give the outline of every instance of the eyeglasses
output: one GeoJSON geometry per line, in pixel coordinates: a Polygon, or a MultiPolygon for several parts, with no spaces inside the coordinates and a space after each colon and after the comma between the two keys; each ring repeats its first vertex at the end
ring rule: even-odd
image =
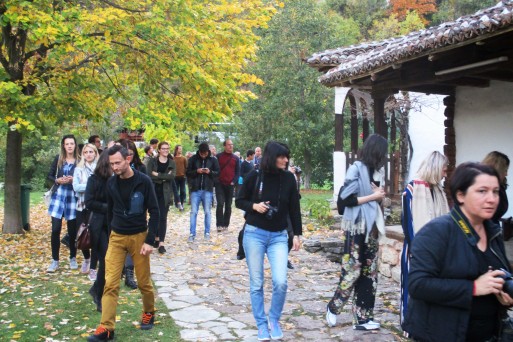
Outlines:
{"type": "Polygon", "coordinates": [[[170,150],[170,148],[160,148],[160,150],[164,150],[165,151],[170,150]]]}

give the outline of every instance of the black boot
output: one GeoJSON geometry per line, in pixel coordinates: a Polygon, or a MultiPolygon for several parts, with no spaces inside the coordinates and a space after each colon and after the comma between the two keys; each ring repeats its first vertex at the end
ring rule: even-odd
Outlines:
{"type": "Polygon", "coordinates": [[[125,285],[130,288],[135,289],[137,289],[137,283],[134,278],[134,266],[128,266],[126,267],[125,280],[125,285]]]}

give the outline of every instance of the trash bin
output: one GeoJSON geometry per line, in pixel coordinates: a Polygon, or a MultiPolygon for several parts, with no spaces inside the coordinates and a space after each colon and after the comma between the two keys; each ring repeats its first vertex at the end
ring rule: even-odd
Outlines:
{"type": "Polygon", "coordinates": [[[29,216],[30,208],[30,190],[33,188],[28,184],[22,184],[21,187],[21,197],[20,195],[21,203],[21,212],[23,229],[27,231],[30,230],[29,216]]]}

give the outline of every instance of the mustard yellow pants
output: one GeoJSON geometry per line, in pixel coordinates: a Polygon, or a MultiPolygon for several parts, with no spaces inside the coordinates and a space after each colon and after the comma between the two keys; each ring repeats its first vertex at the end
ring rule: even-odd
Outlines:
{"type": "Polygon", "coordinates": [[[119,293],[120,280],[127,253],[132,256],[139,289],[142,295],[143,309],[144,312],[155,312],[154,303],[155,299],[150,274],[150,255],[141,255],[140,251],[148,232],[143,232],[133,235],[126,235],[118,234],[112,231],[109,240],[108,248],[105,259],[105,285],[102,300],[102,310],[101,325],[109,330],[114,330],[119,293]]]}

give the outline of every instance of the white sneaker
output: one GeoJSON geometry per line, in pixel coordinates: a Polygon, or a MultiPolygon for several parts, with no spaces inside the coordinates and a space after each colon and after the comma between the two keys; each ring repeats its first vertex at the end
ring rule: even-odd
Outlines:
{"type": "Polygon", "coordinates": [[[84,259],[83,264],[82,264],[80,272],[83,274],[88,274],[90,269],[90,259],[84,259]]]}
{"type": "Polygon", "coordinates": [[[353,329],[356,330],[375,330],[380,329],[380,324],[371,320],[370,320],[365,323],[361,324],[353,325],[353,329]]]}
{"type": "Polygon", "coordinates": [[[71,270],[75,270],[78,269],[78,265],[76,259],[77,258],[71,258],[70,261],[70,268],[71,270]]]}
{"type": "Polygon", "coordinates": [[[97,277],[97,271],[94,269],[90,269],[89,274],[89,279],[93,282],[95,282],[97,277]]]}
{"type": "Polygon", "coordinates": [[[55,260],[52,260],[52,261],[48,268],[47,269],[47,273],[53,273],[58,269],[59,265],[59,261],[55,260]]]}
{"type": "Polygon", "coordinates": [[[337,315],[333,314],[330,310],[329,307],[327,307],[326,318],[327,323],[329,327],[333,327],[336,325],[337,321],[337,315]]]}

